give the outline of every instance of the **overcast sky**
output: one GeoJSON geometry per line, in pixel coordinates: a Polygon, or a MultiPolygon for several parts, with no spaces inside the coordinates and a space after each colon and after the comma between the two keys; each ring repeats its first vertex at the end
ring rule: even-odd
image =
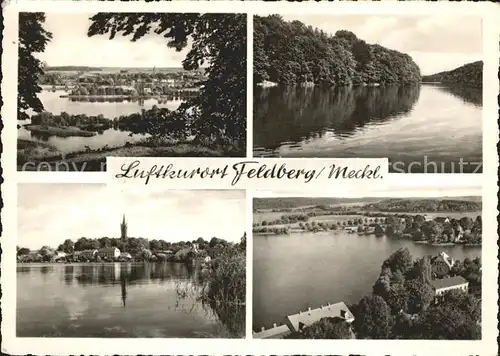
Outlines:
{"type": "Polygon", "coordinates": [[[467,63],[482,59],[482,26],[480,17],[468,16],[448,16],[439,14],[435,16],[404,16],[400,15],[388,16],[345,15],[339,16],[284,15],[283,18],[287,21],[298,20],[308,25],[322,29],[327,32],[333,34],[338,30],[350,30],[359,38],[371,44],[377,43],[383,46],[409,54],[419,66],[423,75],[432,74],[445,70],[453,69],[467,63]]]}
{"type": "Polygon", "coordinates": [[[37,55],[40,60],[44,61],[50,66],[86,66],[109,67],[182,67],[181,63],[189,49],[189,45],[180,52],[166,46],[167,41],[161,35],[152,34],[147,35],[135,42],[130,41],[131,36],[125,37],[117,35],[113,40],[109,40],[109,35],[98,35],[88,38],[87,33],[91,21],[88,19],[94,14],[74,14],[46,13],[45,29],[52,32],[53,38],[47,45],[45,52],[37,55]]]}
{"type": "Polygon", "coordinates": [[[18,188],[18,246],[37,249],[44,245],[56,247],[66,239],[76,240],[81,237],[96,238],[106,236],[116,238],[120,237],[120,225],[122,214],[126,215],[128,226],[128,236],[161,239],[168,241],[193,240],[201,237],[208,239],[215,236],[229,241],[238,242],[246,229],[246,212],[245,191],[241,190],[212,191],[206,190],[180,190],[160,191],[151,189],[120,192],[99,184],[67,184],[20,184],[18,188]]]}

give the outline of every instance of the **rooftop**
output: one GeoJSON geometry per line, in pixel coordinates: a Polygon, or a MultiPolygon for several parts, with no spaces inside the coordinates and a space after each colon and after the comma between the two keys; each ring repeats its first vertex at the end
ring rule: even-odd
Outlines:
{"type": "Polygon", "coordinates": [[[275,326],[272,328],[258,332],[253,334],[253,338],[264,339],[276,339],[281,338],[291,333],[287,325],[281,325],[279,326],[275,326]]]}
{"type": "Polygon", "coordinates": [[[304,312],[300,312],[297,314],[287,316],[286,320],[288,326],[291,330],[296,332],[299,331],[299,324],[301,323],[308,326],[322,318],[329,317],[333,318],[338,317],[348,320],[353,318],[352,314],[344,302],[340,302],[335,304],[331,304],[314,309],[310,309],[304,312]]]}
{"type": "Polygon", "coordinates": [[[464,278],[460,276],[455,276],[453,277],[441,279],[435,279],[431,281],[431,285],[436,289],[441,289],[459,285],[468,284],[468,281],[464,278]]]}

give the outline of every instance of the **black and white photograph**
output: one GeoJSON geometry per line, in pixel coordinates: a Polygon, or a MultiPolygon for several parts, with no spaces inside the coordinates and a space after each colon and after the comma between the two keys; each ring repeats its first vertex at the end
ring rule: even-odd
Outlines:
{"type": "Polygon", "coordinates": [[[245,338],[246,272],[246,209],[245,190],[207,191],[199,190],[151,191],[126,191],[120,193],[101,184],[47,184],[23,183],[18,186],[19,203],[18,208],[16,328],[17,337],[120,338],[245,338]]]}
{"type": "Polygon", "coordinates": [[[17,167],[19,171],[106,171],[105,161],[107,156],[130,157],[237,157],[246,155],[246,14],[154,13],[53,13],[20,12],[19,16],[18,133],[17,167]]]}
{"type": "Polygon", "coordinates": [[[454,196],[440,196],[420,198],[253,198],[253,339],[408,339],[481,340],[482,216],[482,201],[479,188],[478,195],[454,196]]]}
{"type": "Polygon", "coordinates": [[[437,15],[262,15],[254,17],[254,54],[253,157],[350,158],[388,158],[390,173],[482,173],[482,74],[483,70],[482,21],[479,16],[447,15],[437,15]]]}

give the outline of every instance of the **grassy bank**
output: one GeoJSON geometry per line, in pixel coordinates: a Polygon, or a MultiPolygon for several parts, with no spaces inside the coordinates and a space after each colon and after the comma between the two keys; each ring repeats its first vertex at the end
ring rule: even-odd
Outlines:
{"type": "Polygon", "coordinates": [[[21,139],[18,139],[17,165],[19,170],[32,171],[40,170],[47,171],[62,171],[66,170],[75,171],[101,171],[105,170],[106,157],[207,157],[238,156],[237,152],[233,152],[222,148],[212,148],[186,141],[155,141],[146,139],[135,144],[127,144],[123,146],[111,148],[107,147],[99,149],[74,152],[65,154],[54,147],[45,143],[38,142],[21,139]]]}

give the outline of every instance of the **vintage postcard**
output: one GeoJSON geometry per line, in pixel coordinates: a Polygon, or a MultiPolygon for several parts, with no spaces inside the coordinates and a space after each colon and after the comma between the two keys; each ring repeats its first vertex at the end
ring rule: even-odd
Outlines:
{"type": "Polygon", "coordinates": [[[19,0],[3,4],[1,201],[2,353],[18,355],[324,355],[497,356],[498,318],[498,108],[500,57],[500,5],[482,2],[397,2],[129,1],[19,0]]]}

